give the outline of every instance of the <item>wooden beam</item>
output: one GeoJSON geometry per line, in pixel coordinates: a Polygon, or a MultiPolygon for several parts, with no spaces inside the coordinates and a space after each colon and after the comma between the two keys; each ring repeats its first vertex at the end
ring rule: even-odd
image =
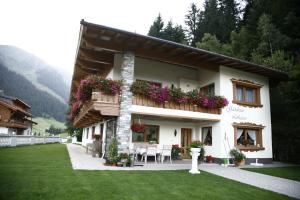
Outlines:
{"type": "Polygon", "coordinates": [[[80,55],[81,55],[89,60],[94,60],[101,63],[109,64],[113,64],[114,59],[114,55],[105,51],[99,51],[82,47],[80,49],[80,55]]]}

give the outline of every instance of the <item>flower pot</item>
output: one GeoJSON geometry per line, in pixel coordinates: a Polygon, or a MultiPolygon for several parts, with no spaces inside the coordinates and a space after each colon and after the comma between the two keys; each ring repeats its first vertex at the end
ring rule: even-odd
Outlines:
{"type": "Polygon", "coordinates": [[[240,162],[236,161],[235,164],[237,167],[238,167],[246,165],[245,164],[245,160],[241,160],[243,161],[238,161],[240,162]]]}

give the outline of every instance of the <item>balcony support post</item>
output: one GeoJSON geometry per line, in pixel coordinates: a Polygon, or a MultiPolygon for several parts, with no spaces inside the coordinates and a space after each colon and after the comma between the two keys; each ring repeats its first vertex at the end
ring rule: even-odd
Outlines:
{"type": "Polygon", "coordinates": [[[131,114],[130,109],[132,105],[132,96],[133,96],[130,90],[130,86],[132,85],[134,78],[134,66],[135,56],[133,52],[126,52],[123,54],[123,58],[121,68],[121,80],[123,81],[122,92],[121,90],[122,95],[120,101],[120,116],[118,117],[117,126],[117,131],[116,133],[119,144],[118,146],[119,152],[124,152],[124,153],[128,152],[129,148],[130,133],[131,133],[130,129],[131,123],[131,114]]]}

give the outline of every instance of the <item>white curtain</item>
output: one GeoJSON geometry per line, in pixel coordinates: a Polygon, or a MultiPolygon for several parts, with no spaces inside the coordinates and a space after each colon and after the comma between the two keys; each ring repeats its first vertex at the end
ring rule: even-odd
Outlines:
{"type": "Polygon", "coordinates": [[[247,102],[254,102],[255,100],[255,96],[254,89],[248,89],[246,90],[247,92],[247,102]]]}
{"type": "Polygon", "coordinates": [[[254,141],[254,145],[256,145],[256,131],[254,130],[248,130],[248,134],[250,138],[254,141]]]}
{"type": "Polygon", "coordinates": [[[237,140],[240,138],[243,132],[243,129],[237,129],[237,140]]]}
{"type": "Polygon", "coordinates": [[[238,101],[243,101],[243,88],[239,87],[236,87],[236,96],[238,101]]]}
{"type": "Polygon", "coordinates": [[[209,128],[208,130],[208,128],[203,128],[202,131],[202,142],[204,142],[206,137],[208,133],[209,128]]]}

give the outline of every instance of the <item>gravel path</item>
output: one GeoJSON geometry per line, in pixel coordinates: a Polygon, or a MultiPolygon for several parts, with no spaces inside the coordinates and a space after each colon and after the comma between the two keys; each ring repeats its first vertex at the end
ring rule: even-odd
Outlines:
{"type": "MultiPolygon", "coordinates": [[[[248,171],[233,167],[225,167],[215,164],[200,164],[199,169],[220,176],[240,182],[275,192],[287,195],[288,196],[300,199],[300,182],[295,181],[271,176],[248,171]]],[[[67,148],[69,153],[73,169],[78,170],[186,170],[191,168],[191,161],[176,161],[172,164],[166,163],[162,164],[160,163],[156,164],[153,162],[149,162],[145,164],[141,162],[137,163],[143,166],[125,167],[117,167],[107,166],[103,165],[104,160],[98,157],[94,157],[90,154],[86,154],[85,150],[82,146],[73,144],[67,144],[67,148]]]]}

